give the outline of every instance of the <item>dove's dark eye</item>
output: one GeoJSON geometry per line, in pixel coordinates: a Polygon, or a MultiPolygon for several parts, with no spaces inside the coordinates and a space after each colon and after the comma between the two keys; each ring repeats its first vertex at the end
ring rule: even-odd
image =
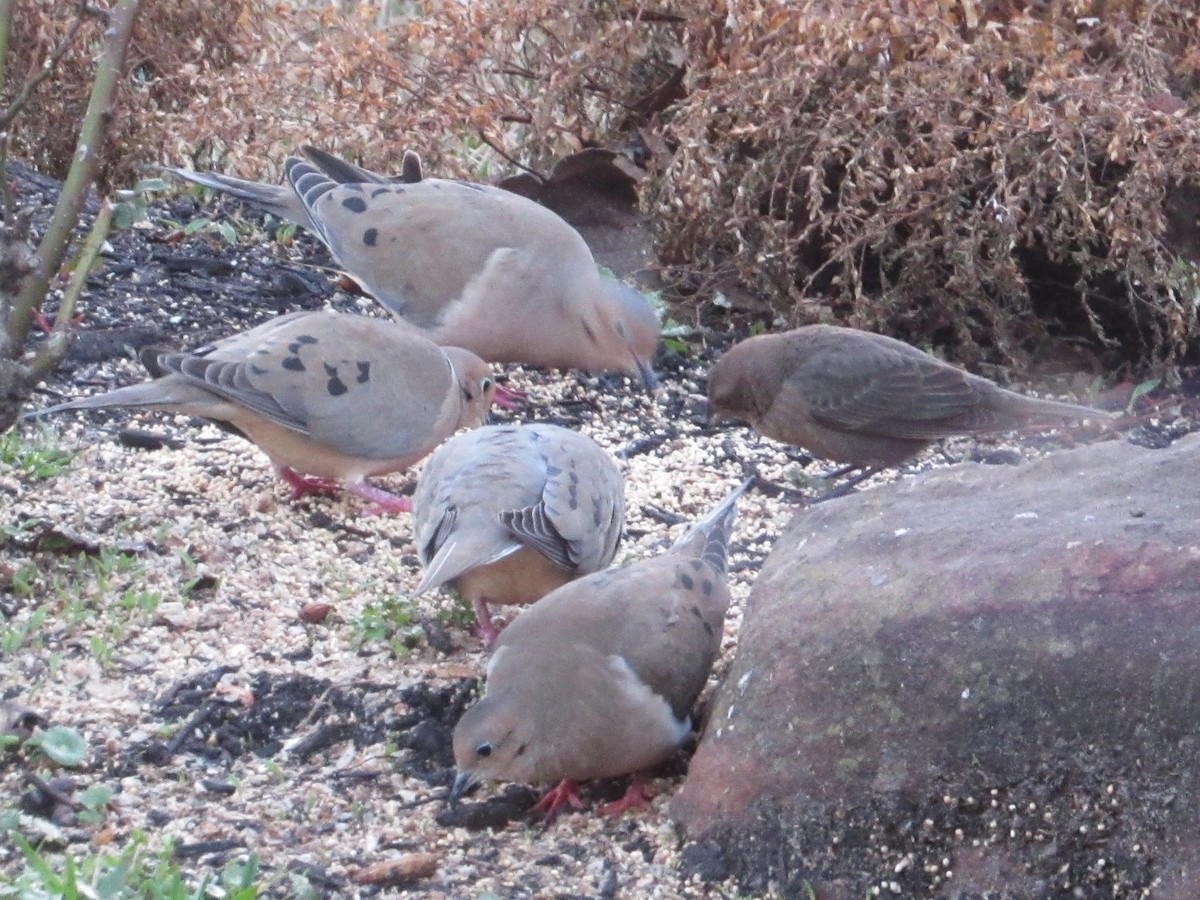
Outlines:
{"type": "Polygon", "coordinates": [[[493,379],[485,377],[480,383],[480,388],[481,394],[486,394],[488,390],[490,390],[493,385],[493,379]]]}
{"type": "Polygon", "coordinates": [[[476,750],[477,756],[485,758],[491,755],[493,748],[491,744],[487,742],[479,744],[476,750]]]}

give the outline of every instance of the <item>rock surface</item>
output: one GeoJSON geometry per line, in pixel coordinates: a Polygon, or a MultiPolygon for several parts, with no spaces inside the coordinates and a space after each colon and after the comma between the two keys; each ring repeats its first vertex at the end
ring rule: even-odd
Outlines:
{"type": "Polygon", "coordinates": [[[689,836],[719,852],[744,889],[779,889],[785,896],[860,897],[873,889],[904,896],[1136,896],[1154,884],[1153,897],[1200,896],[1200,784],[1195,774],[1200,732],[1200,436],[1191,435],[1160,451],[1111,441],[1013,468],[965,465],[929,473],[801,511],[776,545],[749,598],[737,654],[683,788],[672,802],[672,814],[689,836]]]}

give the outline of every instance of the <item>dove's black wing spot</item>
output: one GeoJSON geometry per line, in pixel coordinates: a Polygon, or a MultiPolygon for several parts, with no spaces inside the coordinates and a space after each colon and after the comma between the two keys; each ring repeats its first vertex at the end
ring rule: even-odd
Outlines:
{"type": "Polygon", "coordinates": [[[348,387],[340,378],[337,367],[327,363],[323,364],[325,373],[328,377],[327,388],[328,393],[332,396],[340,396],[348,392],[348,387]]]}

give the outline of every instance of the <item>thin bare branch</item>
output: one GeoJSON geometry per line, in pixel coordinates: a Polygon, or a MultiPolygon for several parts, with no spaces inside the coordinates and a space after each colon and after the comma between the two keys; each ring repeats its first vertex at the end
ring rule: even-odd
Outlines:
{"type": "Polygon", "coordinates": [[[535,169],[521,163],[504,150],[499,146],[483,132],[479,130],[478,135],[481,141],[485,144],[501,157],[514,166],[541,179],[546,177],[535,169]]]}
{"type": "Polygon", "coordinates": [[[17,348],[24,347],[34,310],[39,306],[64,258],[71,234],[77,222],[88,192],[99,168],[106,133],[111,121],[112,109],[125,53],[129,43],[140,0],[120,0],[112,12],[103,51],[97,65],[96,77],[76,148],[75,158],[61,193],[52,219],[38,248],[38,267],[26,280],[9,316],[8,329],[17,348]]]}
{"type": "MultiPolygon", "coordinates": [[[[12,122],[25,107],[36,89],[56,71],[59,62],[73,43],[78,32],[87,17],[101,14],[98,10],[85,0],[80,0],[76,7],[75,18],[69,26],[66,33],[45,60],[37,73],[26,82],[6,110],[0,113],[0,131],[7,131],[12,122]]],[[[0,16],[5,12],[0,5],[0,16]]],[[[0,88],[4,80],[0,79],[0,88]]],[[[5,28],[6,37],[9,29],[5,28]]],[[[8,6],[8,0],[3,4],[8,6]]]]}
{"type": "Polygon", "coordinates": [[[66,355],[72,336],[71,324],[77,302],[91,271],[109,233],[115,206],[106,201],[94,221],[74,266],[71,279],[65,291],[57,312],[55,322],[48,339],[30,364],[30,372],[39,379],[55,369],[66,355]]]}

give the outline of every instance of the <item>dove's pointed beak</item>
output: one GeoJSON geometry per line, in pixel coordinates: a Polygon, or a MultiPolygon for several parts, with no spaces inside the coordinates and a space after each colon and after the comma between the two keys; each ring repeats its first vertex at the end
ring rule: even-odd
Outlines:
{"type": "Polygon", "coordinates": [[[472,772],[468,771],[461,771],[457,774],[449,795],[449,800],[451,804],[455,803],[473,787],[474,787],[478,780],[472,772]]]}

